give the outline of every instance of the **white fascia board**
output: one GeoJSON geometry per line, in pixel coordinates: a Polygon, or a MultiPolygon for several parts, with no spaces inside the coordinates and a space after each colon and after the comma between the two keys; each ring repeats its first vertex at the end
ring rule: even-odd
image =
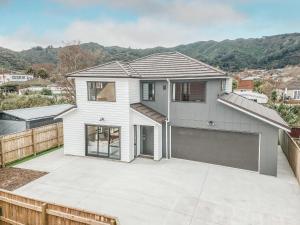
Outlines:
{"type": "MultiPolygon", "coordinates": [[[[161,126],[163,125],[159,123],[152,119],[137,111],[132,108],[129,109],[131,110],[136,113],[137,113],[143,117],[147,120],[152,122],[160,126],[161,126]]],[[[135,124],[138,125],[144,125],[142,124],[135,124]]]]}
{"type": "Polygon", "coordinates": [[[219,79],[225,79],[230,77],[228,76],[215,76],[217,77],[210,76],[206,77],[205,76],[201,77],[165,77],[167,78],[159,77],[155,78],[153,77],[148,77],[150,78],[144,77],[131,77],[133,78],[137,78],[141,80],[141,81],[146,80],[165,80],[169,79],[170,81],[175,80],[202,80],[219,79]]]}
{"type": "Polygon", "coordinates": [[[228,106],[237,110],[253,117],[269,124],[276,127],[286,131],[289,132],[290,132],[290,129],[287,128],[271,121],[257,115],[246,110],[240,108],[227,102],[220,99],[217,100],[217,101],[228,106]]]}
{"type": "Polygon", "coordinates": [[[68,114],[77,110],[77,108],[73,108],[61,114],[54,118],[55,119],[62,118],[68,114]]]}

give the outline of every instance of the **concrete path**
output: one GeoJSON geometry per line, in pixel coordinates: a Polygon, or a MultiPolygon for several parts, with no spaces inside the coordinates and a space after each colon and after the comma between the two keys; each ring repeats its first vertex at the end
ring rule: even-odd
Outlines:
{"type": "Polygon", "coordinates": [[[278,177],[265,176],[254,172],[209,164],[177,159],[163,160],[156,162],[149,159],[138,159],[130,163],[125,163],[96,158],[66,156],[59,150],[22,164],[19,167],[51,172],[49,174],[15,191],[16,193],[43,200],[112,215],[118,217],[122,225],[247,225],[300,225],[300,188],[284,156],[280,150],[278,156],[279,160],[278,177]]]}

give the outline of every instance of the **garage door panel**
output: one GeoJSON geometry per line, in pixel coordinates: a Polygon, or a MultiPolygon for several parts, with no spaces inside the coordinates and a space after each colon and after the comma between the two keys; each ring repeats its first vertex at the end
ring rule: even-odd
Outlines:
{"type": "Polygon", "coordinates": [[[256,171],[258,170],[258,156],[259,152],[258,148],[259,142],[258,134],[251,134],[231,132],[196,129],[190,128],[172,127],[172,157],[185,159],[204,162],[217,164],[256,171]]]}

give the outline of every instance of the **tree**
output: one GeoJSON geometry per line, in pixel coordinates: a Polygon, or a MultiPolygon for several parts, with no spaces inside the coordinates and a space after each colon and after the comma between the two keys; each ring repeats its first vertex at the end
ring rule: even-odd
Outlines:
{"type": "Polygon", "coordinates": [[[46,70],[42,69],[41,69],[37,71],[36,76],[40,78],[45,79],[49,78],[49,75],[46,70]]]}
{"type": "Polygon", "coordinates": [[[234,91],[237,87],[237,81],[238,80],[234,79],[232,81],[232,88],[234,91]]]}
{"type": "Polygon", "coordinates": [[[92,66],[96,64],[96,56],[91,53],[86,51],[81,48],[79,43],[75,43],[75,44],[64,46],[59,52],[59,67],[58,69],[60,76],[57,76],[57,82],[59,86],[61,86],[66,93],[66,96],[70,103],[71,102],[75,102],[75,92],[74,81],[73,79],[69,79],[65,76],[69,73],[82,69],[92,66]]]}
{"type": "Polygon", "coordinates": [[[52,95],[52,91],[50,89],[44,88],[43,88],[40,93],[42,94],[40,95],[52,95]]]}
{"type": "Polygon", "coordinates": [[[31,67],[27,69],[25,73],[29,75],[34,75],[36,71],[31,67]]]}
{"type": "Polygon", "coordinates": [[[274,103],[277,99],[277,93],[274,89],[271,94],[271,99],[274,103]]]}

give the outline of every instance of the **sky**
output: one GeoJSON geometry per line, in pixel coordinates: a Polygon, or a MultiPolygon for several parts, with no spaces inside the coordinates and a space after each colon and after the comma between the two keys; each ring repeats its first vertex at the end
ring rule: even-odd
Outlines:
{"type": "Polygon", "coordinates": [[[0,0],[0,46],[18,51],[37,46],[45,47],[49,45],[57,47],[76,42],[95,42],[105,46],[118,46],[136,48],[147,48],[159,46],[170,47],[199,41],[214,40],[218,41],[226,39],[247,38],[253,38],[278,34],[300,32],[300,0],[19,0],[18,0],[0,0]]]}

